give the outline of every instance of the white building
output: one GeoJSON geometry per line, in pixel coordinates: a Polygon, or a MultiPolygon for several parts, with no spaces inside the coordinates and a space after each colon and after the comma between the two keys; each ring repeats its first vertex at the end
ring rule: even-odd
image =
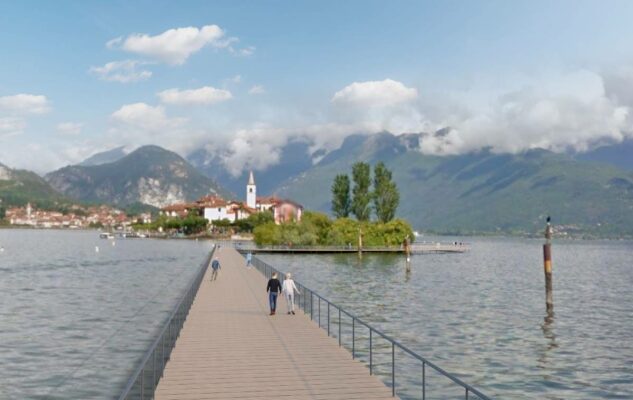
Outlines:
{"type": "Polygon", "coordinates": [[[249,175],[249,179],[246,188],[246,206],[252,209],[256,209],[257,202],[256,191],[256,186],[252,170],[251,170],[249,175]]]}
{"type": "Polygon", "coordinates": [[[203,207],[203,214],[204,218],[210,222],[216,220],[228,219],[229,217],[226,201],[218,197],[212,196],[208,196],[198,201],[198,204],[203,207]]]}
{"type": "Polygon", "coordinates": [[[174,205],[163,208],[163,210],[167,215],[188,212],[189,208],[194,209],[202,210],[202,215],[210,222],[217,220],[227,219],[234,222],[246,218],[258,212],[267,211],[272,211],[276,224],[292,221],[300,221],[303,213],[303,206],[288,200],[283,200],[274,196],[257,198],[257,191],[253,172],[250,170],[248,182],[246,186],[246,202],[238,201],[228,201],[216,196],[206,196],[198,200],[192,205],[174,205]]]}

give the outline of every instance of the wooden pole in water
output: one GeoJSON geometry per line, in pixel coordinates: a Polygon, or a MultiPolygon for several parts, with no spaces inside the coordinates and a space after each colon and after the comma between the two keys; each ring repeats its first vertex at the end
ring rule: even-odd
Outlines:
{"type": "Polygon", "coordinates": [[[410,242],[409,237],[406,237],[404,243],[404,250],[406,258],[406,271],[409,272],[410,272],[411,268],[410,261],[410,255],[411,251],[410,246],[410,242]]]}
{"type": "Polygon", "coordinates": [[[362,257],[362,229],[363,228],[359,227],[358,240],[358,253],[359,257],[362,257]]]}
{"type": "Polygon", "coordinates": [[[546,293],[546,310],[548,314],[553,312],[553,298],[552,271],[551,248],[551,241],[553,230],[550,222],[551,220],[549,216],[547,218],[547,224],[544,233],[546,241],[543,246],[544,264],[545,283],[546,293]]]}

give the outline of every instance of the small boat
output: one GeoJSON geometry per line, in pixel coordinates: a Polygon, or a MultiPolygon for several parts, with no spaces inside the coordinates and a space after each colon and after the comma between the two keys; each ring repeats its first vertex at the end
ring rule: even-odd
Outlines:
{"type": "Polygon", "coordinates": [[[98,236],[102,239],[114,239],[114,235],[111,233],[107,232],[103,232],[98,236]]]}

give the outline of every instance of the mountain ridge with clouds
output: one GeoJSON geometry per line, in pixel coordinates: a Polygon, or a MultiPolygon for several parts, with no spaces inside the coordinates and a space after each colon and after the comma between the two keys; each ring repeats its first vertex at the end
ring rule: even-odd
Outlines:
{"type": "Polygon", "coordinates": [[[160,207],[170,204],[192,201],[209,194],[224,195],[228,193],[211,179],[204,176],[177,154],[154,145],[148,145],[139,148],[113,162],[89,166],[68,166],[47,174],[45,178],[53,187],[70,198],[80,201],[106,203],[118,206],[126,206],[137,203],[160,207]]]}
{"type": "Polygon", "coordinates": [[[570,156],[536,148],[518,154],[500,153],[484,150],[465,154],[446,156],[426,155],[409,147],[415,140],[415,135],[396,136],[384,133],[371,136],[351,136],[339,150],[333,152],[312,168],[282,183],[275,191],[281,195],[295,199],[310,208],[329,212],[330,208],[332,182],[335,175],[341,173],[351,174],[351,165],[357,161],[375,162],[382,161],[392,170],[401,193],[401,202],[398,215],[408,219],[416,229],[433,232],[462,234],[485,233],[515,233],[534,234],[542,230],[545,215],[552,215],[557,225],[565,225],[570,232],[596,237],[610,237],[633,236],[633,215],[629,212],[633,205],[633,173],[612,166],[577,160],[570,156]]]}

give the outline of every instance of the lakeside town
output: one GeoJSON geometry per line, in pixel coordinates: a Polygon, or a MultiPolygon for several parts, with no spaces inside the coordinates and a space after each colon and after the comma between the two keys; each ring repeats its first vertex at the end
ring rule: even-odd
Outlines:
{"type": "Polygon", "coordinates": [[[139,226],[148,225],[158,218],[168,218],[182,221],[188,217],[200,217],[205,219],[209,232],[217,225],[224,223],[234,223],[247,218],[261,212],[269,212],[276,225],[292,221],[300,223],[303,212],[303,206],[291,200],[283,199],[273,196],[258,197],[254,176],[251,170],[246,188],[246,201],[234,200],[227,200],[221,197],[212,195],[204,196],[195,201],[170,204],[160,209],[154,216],[149,211],[132,215],[120,209],[106,205],[88,206],[73,204],[63,211],[39,209],[29,202],[25,206],[8,208],[5,213],[4,219],[8,225],[16,227],[28,227],[46,229],[96,229],[134,231],[134,225],[139,226]]]}
{"type": "Polygon", "coordinates": [[[17,227],[27,227],[47,229],[91,229],[102,228],[122,230],[127,229],[134,223],[141,221],[145,223],[151,222],[152,218],[151,213],[141,213],[132,217],[119,209],[104,205],[94,206],[84,206],[76,204],[70,206],[67,212],[38,209],[29,203],[23,207],[13,207],[6,210],[5,219],[9,225],[17,227]]]}

